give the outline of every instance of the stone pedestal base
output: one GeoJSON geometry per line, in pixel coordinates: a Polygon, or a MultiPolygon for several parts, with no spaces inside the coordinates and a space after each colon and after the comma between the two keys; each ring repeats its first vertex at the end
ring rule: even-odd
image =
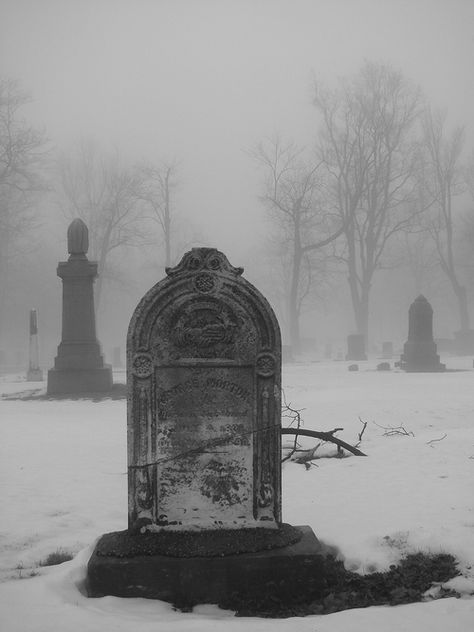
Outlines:
{"type": "Polygon", "coordinates": [[[100,368],[78,369],[52,369],[48,371],[47,395],[61,394],[93,392],[103,392],[111,389],[113,383],[111,367],[107,365],[100,368]]]}
{"type": "Polygon", "coordinates": [[[306,594],[314,598],[328,585],[325,572],[326,552],[316,538],[311,528],[307,526],[294,527],[300,532],[302,537],[298,542],[279,548],[248,553],[210,557],[173,557],[162,555],[136,555],[132,557],[122,557],[119,552],[112,556],[99,555],[100,539],[88,564],[87,587],[89,597],[100,597],[108,595],[123,597],[140,597],[168,601],[179,607],[189,608],[200,603],[226,604],[247,599],[253,601],[288,603],[301,602],[306,594]]]}
{"type": "Polygon", "coordinates": [[[42,370],[38,368],[39,369],[29,369],[27,373],[27,378],[26,376],[27,381],[43,381],[43,374],[42,370]]]}
{"type": "Polygon", "coordinates": [[[436,352],[436,344],[432,341],[407,341],[404,346],[404,352],[401,356],[400,367],[407,372],[441,372],[446,370],[445,364],[440,363],[439,356],[436,352]]]}

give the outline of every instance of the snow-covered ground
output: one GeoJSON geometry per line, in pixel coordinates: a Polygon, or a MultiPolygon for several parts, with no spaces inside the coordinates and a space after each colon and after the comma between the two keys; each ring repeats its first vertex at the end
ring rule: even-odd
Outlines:
{"type": "MultiPolygon", "coordinates": [[[[227,630],[341,632],[377,631],[468,632],[474,627],[474,376],[471,358],[442,358],[453,371],[441,374],[375,371],[377,359],[359,363],[359,372],[348,372],[346,362],[297,363],[285,365],[283,379],[286,401],[302,411],[305,427],[318,430],[345,429],[337,435],[349,443],[356,443],[362,420],[368,422],[360,446],[368,457],[320,458],[311,469],[289,461],[283,465],[283,521],[310,525],[320,539],[338,548],[347,568],[365,573],[385,569],[407,552],[451,552],[459,561],[461,576],[449,582],[463,597],[394,607],[377,607],[295,619],[273,620],[235,617],[230,613],[205,604],[186,614],[175,612],[169,604],[157,601],[113,598],[89,599],[80,592],[86,565],[96,538],[105,532],[126,529],[127,495],[126,458],[126,401],[122,400],[94,402],[87,400],[0,400],[0,629],[4,632],[80,632],[214,631],[227,630]],[[72,561],[46,568],[38,563],[60,548],[76,554],[72,561]],[[408,434],[386,436],[384,428],[403,426],[408,434]]],[[[6,376],[0,379],[0,394],[10,394],[42,386],[6,376]]],[[[317,441],[308,439],[305,444],[312,447],[317,441]]]]}

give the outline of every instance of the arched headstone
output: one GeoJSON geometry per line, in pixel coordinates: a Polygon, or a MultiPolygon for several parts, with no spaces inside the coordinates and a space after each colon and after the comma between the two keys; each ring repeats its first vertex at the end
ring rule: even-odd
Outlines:
{"type": "Polygon", "coordinates": [[[186,253],[178,266],[167,270],[167,275],[142,298],[132,317],[127,338],[128,438],[129,530],[102,535],[88,564],[87,586],[89,596],[110,595],[162,599],[190,607],[198,603],[247,603],[256,597],[260,603],[292,603],[297,599],[313,599],[327,587],[322,550],[310,526],[295,527],[281,522],[281,343],[278,323],[267,301],[217,249],[197,248],[186,253]]]}
{"type": "Polygon", "coordinates": [[[445,365],[440,362],[437,352],[437,348],[433,338],[433,310],[429,302],[423,295],[419,295],[410,306],[409,311],[409,324],[408,339],[404,346],[404,351],[401,356],[400,367],[407,372],[433,372],[445,370],[445,365]]]}
{"type": "Polygon", "coordinates": [[[186,254],[178,266],[167,270],[167,277],[152,288],[137,306],[130,324],[127,341],[129,508],[129,529],[166,530],[260,527],[276,528],[281,519],[280,448],[280,423],[281,340],[278,323],[267,301],[251,284],[241,277],[242,269],[231,266],[225,255],[213,248],[196,248],[186,254]]]}

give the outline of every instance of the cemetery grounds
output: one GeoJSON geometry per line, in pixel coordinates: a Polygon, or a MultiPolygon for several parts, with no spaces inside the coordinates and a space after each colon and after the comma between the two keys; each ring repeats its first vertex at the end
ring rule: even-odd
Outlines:
{"type": "MultiPolygon", "coordinates": [[[[283,366],[283,384],[286,402],[301,411],[304,428],[322,431],[343,428],[336,436],[355,445],[366,421],[360,448],[368,457],[335,458],[335,445],[323,444],[315,452],[317,458],[306,465],[287,460],[283,465],[283,520],[294,525],[310,525],[319,539],[337,548],[346,568],[362,574],[385,570],[409,553],[450,553],[458,560],[459,576],[442,586],[433,586],[424,602],[397,606],[379,606],[295,619],[239,618],[210,604],[196,607],[192,613],[177,612],[167,602],[109,597],[90,600],[81,593],[87,562],[97,538],[104,533],[127,528],[126,400],[63,399],[59,400],[8,399],[13,395],[43,386],[26,382],[22,376],[9,375],[0,377],[0,501],[2,509],[0,532],[0,629],[4,632],[83,632],[126,631],[142,632],[229,631],[365,632],[369,631],[468,632],[474,628],[474,371],[471,358],[441,358],[451,370],[445,373],[377,372],[377,358],[359,363],[359,372],[348,372],[346,362],[302,362],[283,366]],[[51,553],[70,553],[74,559],[54,566],[42,565],[51,553]],[[449,589],[454,590],[459,597],[431,598],[449,589]]],[[[317,446],[317,439],[302,439],[303,448],[317,446]]],[[[116,382],[125,381],[124,371],[113,375],[116,382]]],[[[293,438],[283,437],[285,445],[292,445],[293,438]]]]}

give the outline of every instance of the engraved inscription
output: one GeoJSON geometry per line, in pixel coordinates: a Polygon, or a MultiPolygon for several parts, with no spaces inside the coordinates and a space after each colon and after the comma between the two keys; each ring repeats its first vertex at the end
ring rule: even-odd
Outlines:
{"type": "Polygon", "coordinates": [[[194,525],[209,523],[209,516],[214,524],[238,522],[239,516],[251,515],[253,492],[253,427],[252,406],[253,386],[251,369],[246,367],[230,368],[181,368],[177,371],[173,368],[162,368],[156,371],[157,393],[157,407],[160,419],[156,440],[156,448],[162,456],[158,479],[158,492],[160,500],[160,525],[173,525],[177,527],[191,519],[194,525]]]}

